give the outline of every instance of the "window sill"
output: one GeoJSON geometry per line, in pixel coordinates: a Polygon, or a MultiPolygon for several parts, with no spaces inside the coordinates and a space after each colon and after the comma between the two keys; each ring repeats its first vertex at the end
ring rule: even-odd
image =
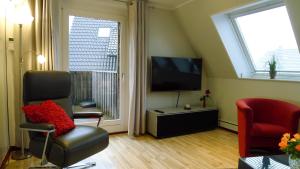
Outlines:
{"type": "Polygon", "coordinates": [[[242,77],[239,79],[250,80],[255,80],[270,81],[277,82],[275,81],[279,82],[277,81],[284,82],[300,82],[300,73],[278,73],[275,78],[276,79],[270,79],[269,74],[267,73],[255,73],[254,75],[246,77],[242,77]]]}

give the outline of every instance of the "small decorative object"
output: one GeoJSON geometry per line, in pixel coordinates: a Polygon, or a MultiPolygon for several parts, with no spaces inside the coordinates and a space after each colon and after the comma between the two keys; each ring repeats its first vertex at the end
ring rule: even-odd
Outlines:
{"type": "Polygon", "coordinates": [[[281,141],[279,144],[279,146],[281,150],[289,155],[289,165],[291,169],[300,169],[300,134],[298,133],[293,135],[293,137],[292,139],[289,133],[285,133],[281,139],[281,141]]]}
{"type": "Polygon", "coordinates": [[[263,164],[262,169],[268,169],[270,164],[270,158],[265,156],[264,155],[262,162],[263,164]]]}
{"type": "Polygon", "coordinates": [[[206,98],[208,98],[211,93],[209,89],[208,89],[204,91],[206,92],[205,93],[200,99],[201,102],[202,100],[202,107],[204,107],[205,109],[206,105],[206,98]]]}
{"type": "Polygon", "coordinates": [[[184,110],[191,110],[191,105],[190,104],[186,104],[184,107],[184,110]]]}
{"type": "Polygon", "coordinates": [[[273,55],[272,59],[268,61],[269,69],[269,73],[270,79],[275,79],[275,77],[277,73],[276,68],[277,62],[274,55],[273,55]]]}

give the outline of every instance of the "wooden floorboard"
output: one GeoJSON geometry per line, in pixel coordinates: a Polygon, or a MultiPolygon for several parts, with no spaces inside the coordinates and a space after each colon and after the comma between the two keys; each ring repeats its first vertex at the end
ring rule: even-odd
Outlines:
{"type": "MultiPolygon", "coordinates": [[[[237,134],[221,129],[216,129],[216,130],[175,137],[162,139],[156,139],[151,136],[147,135],[135,138],[129,137],[125,134],[110,135],[110,146],[103,151],[83,161],[84,162],[93,161],[97,162],[97,166],[92,169],[184,169],[222,169],[237,168],[238,158],[238,141],[237,134]]],[[[10,160],[7,169],[17,169],[26,168],[38,164],[39,160],[33,157],[29,159],[21,161],[10,160]]]]}

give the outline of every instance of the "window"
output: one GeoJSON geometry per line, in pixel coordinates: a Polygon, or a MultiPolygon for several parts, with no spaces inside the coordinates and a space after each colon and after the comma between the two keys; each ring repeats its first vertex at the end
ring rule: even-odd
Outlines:
{"type": "Polygon", "coordinates": [[[300,73],[300,56],[297,44],[291,24],[287,11],[286,7],[282,4],[278,4],[260,6],[260,8],[251,8],[251,10],[247,9],[237,13],[231,13],[230,17],[235,29],[235,31],[238,36],[243,50],[249,63],[250,63],[254,73],[267,72],[269,68],[267,62],[274,57],[277,62],[277,71],[285,73],[300,73]]]}

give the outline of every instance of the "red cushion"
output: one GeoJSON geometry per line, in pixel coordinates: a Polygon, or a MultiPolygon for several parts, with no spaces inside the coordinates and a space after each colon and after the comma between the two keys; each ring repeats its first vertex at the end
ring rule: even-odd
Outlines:
{"type": "Polygon", "coordinates": [[[54,125],[56,130],[55,133],[55,137],[56,137],[68,132],[74,128],[75,128],[75,125],[73,121],[61,107],[54,102],[50,100],[47,100],[38,105],[29,105],[25,106],[22,108],[26,116],[31,122],[36,123],[49,123],[54,125]]]}
{"type": "Polygon", "coordinates": [[[267,137],[276,138],[280,138],[284,133],[289,132],[287,129],[281,126],[272,124],[262,123],[253,123],[253,127],[251,132],[251,136],[258,137],[267,137]]]}

